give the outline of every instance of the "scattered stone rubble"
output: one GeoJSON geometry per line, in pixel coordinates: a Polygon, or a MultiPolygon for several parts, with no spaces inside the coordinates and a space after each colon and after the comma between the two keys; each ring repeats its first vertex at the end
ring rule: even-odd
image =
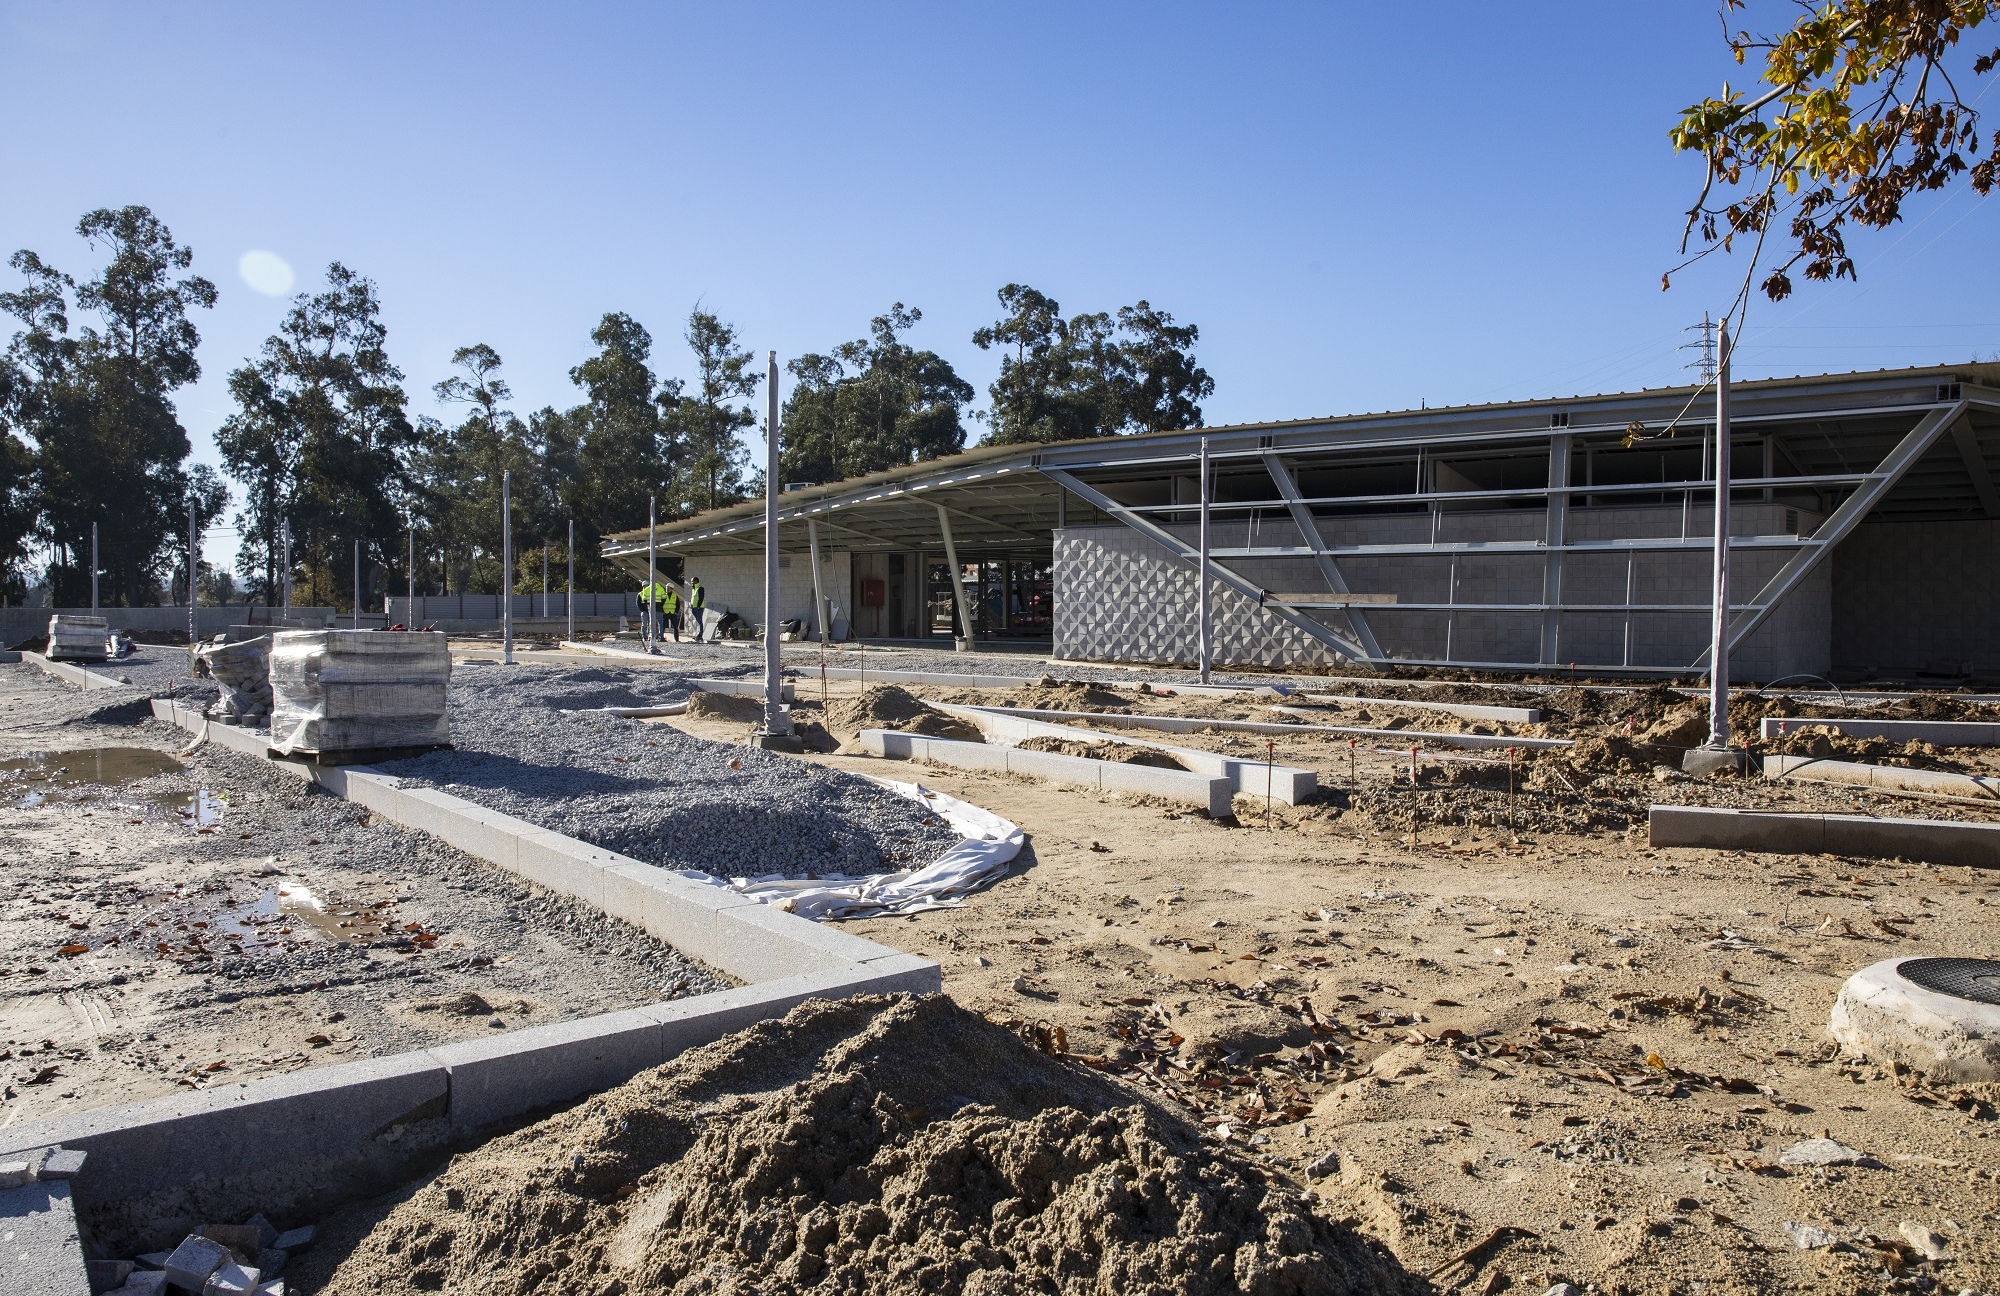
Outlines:
{"type": "Polygon", "coordinates": [[[281,1275],[290,1256],[313,1245],[315,1228],[309,1225],[282,1232],[259,1212],[241,1224],[206,1224],[171,1250],[139,1255],[135,1261],[90,1261],[91,1291],[119,1296],[285,1296],[286,1285],[281,1275]]]}

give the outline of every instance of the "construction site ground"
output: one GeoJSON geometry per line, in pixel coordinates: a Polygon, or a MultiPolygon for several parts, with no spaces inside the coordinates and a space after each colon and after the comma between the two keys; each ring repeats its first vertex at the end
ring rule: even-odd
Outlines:
{"type": "Polygon", "coordinates": [[[730,983],[641,932],[567,898],[541,892],[427,836],[398,829],[257,760],[205,747],[180,757],[189,735],[141,715],[150,709],[124,692],[81,692],[24,663],[0,666],[0,1128],[211,1085],[402,1051],[719,988],[730,983]]]}
{"type": "MultiPolygon", "coordinates": [[[[1826,1015],[1846,975],[1894,954],[2000,955],[2000,904],[1986,872],[1881,860],[1647,848],[1643,808],[1654,800],[1980,818],[1985,808],[1751,778],[1688,781],[1671,768],[1701,703],[1663,690],[1549,695],[1540,735],[1578,738],[1567,754],[1466,753],[1421,744],[1414,771],[1403,732],[1502,726],[1372,702],[1324,713],[1325,722],[1398,730],[1395,741],[1282,735],[1269,756],[1319,771],[1323,793],[1296,808],[1240,796],[1229,820],[1169,802],[855,755],[853,733],[864,725],[968,731],[924,701],[1272,720],[1272,698],[1138,695],[1133,672],[1089,671],[1116,689],[1034,678],[1083,672],[1017,660],[1018,688],[875,691],[801,677],[796,715],[823,748],[801,759],[858,773],[918,780],[1017,822],[1029,839],[1006,879],[953,908],[845,924],[847,930],[941,962],[946,994],[1077,1074],[1180,1115],[1220,1154],[1259,1169],[1331,1227],[1348,1220],[1439,1290],[1538,1292],[1561,1280],[1615,1293],[2000,1289],[2000,1095],[1995,1086],[1934,1085],[1838,1055],[1826,1015]],[[1825,1134],[1861,1156],[1860,1164],[1788,1164],[1786,1150],[1825,1134]],[[1944,1259],[1926,1259],[1909,1238],[1938,1236],[1944,1259]]],[[[196,1063],[237,1079],[274,1057],[303,1066],[350,1042],[356,1056],[706,988],[641,935],[573,910],[559,922],[517,882],[237,759],[196,751],[181,772],[20,807],[12,781],[0,822],[10,899],[0,934],[8,1039],[33,1037],[40,1062],[10,1043],[8,1121],[200,1084],[196,1063]],[[153,888],[268,887],[274,865],[346,915],[391,898],[403,938],[365,952],[376,980],[231,999],[240,983],[154,952],[91,943],[132,928],[153,888]],[[204,786],[231,796],[209,834],[178,812],[204,786]],[[463,993],[478,993],[504,1025],[449,1007],[463,993]]],[[[618,1205],[636,1188],[597,1166],[628,1121],[698,1099],[700,1120],[736,1111],[721,1082],[673,1080],[654,1104],[639,1081],[478,1151],[395,1199],[359,1205],[328,1225],[328,1248],[290,1275],[298,1291],[426,1289],[477,1237],[483,1259],[567,1292],[564,1263],[624,1245],[618,1205]],[[463,1216],[465,1197],[492,1172],[491,1211],[536,1212],[533,1237],[463,1216]]],[[[25,667],[0,667],[7,755],[113,745],[176,749],[185,736],[144,720],[122,694],[79,695],[25,667]]],[[[687,715],[643,722],[740,745],[754,721],[756,702],[700,693],[687,715]]],[[[657,1197],[742,1206],[690,1161],[657,1197]]],[[[1263,737],[1210,732],[1146,737],[1249,757],[1266,754],[1263,737]]],[[[1879,759],[1976,770],[1979,752],[1901,747],[1879,759]]],[[[941,1166],[958,1155],[943,1122],[908,1145],[941,1166]]],[[[780,1070],[770,1129],[780,1131],[798,1070],[780,1070]]],[[[754,660],[732,647],[701,673],[742,673],[754,660]]],[[[1770,701],[1739,699],[1745,725],[1770,701]]]]}
{"type": "MultiPolygon", "coordinates": [[[[1444,750],[1420,750],[1414,786],[1407,747],[1345,739],[1277,737],[1274,759],[1319,770],[1324,795],[1298,808],[1238,797],[1236,822],[1213,821],[1189,808],[932,765],[913,776],[1020,823],[1030,844],[1008,879],[956,909],[847,924],[860,934],[940,960],[948,995],[1073,1060],[1164,1098],[1385,1241],[1406,1266],[1447,1288],[1540,1290],[1561,1279],[1613,1291],[1863,1291],[2000,1287],[2000,1095],[1995,1086],[1933,1086],[1840,1056],[1827,1033],[1828,1009],[1847,974],[1892,955],[2000,956],[2000,905],[1989,873],[1892,861],[1647,847],[1643,807],[1653,801],[1989,818],[1982,808],[1914,802],[1847,788],[1661,773],[1668,755],[1605,739],[1682,727],[1701,702],[1653,691],[1535,731],[1591,739],[1581,753],[1516,757],[1510,798],[1506,762],[1458,765],[1444,750]],[[1824,1134],[1867,1157],[1867,1165],[1784,1165],[1785,1150],[1824,1134]],[[1927,1262],[1905,1241],[1905,1220],[1948,1240],[1947,1261],[1927,1262]]],[[[1008,691],[910,687],[939,701],[1079,710],[1106,707],[1270,720],[1259,699],[1169,698],[1032,682],[1008,691]]],[[[802,723],[868,717],[912,714],[911,706],[856,699],[857,685],[800,680],[802,723]]],[[[660,721],[727,742],[744,738],[755,703],[717,698],[700,714],[660,721]]],[[[1327,721],[1462,730],[1450,716],[1370,705],[1327,721]]],[[[1264,738],[1207,733],[1150,739],[1262,756],[1264,738]]],[[[805,758],[868,772],[884,763],[848,753],[805,758]]],[[[1961,750],[1941,759],[1983,766],[1983,754],[1961,750]]]]}

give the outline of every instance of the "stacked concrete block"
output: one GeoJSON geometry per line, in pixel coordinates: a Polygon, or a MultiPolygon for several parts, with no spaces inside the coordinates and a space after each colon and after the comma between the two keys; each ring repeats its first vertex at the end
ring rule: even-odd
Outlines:
{"type": "Polygon", "coordinates": [[[451,665],[446,637],[438,632],[284,631],[273,635],[269,669],[273,698],[270,747],[281,755],[307,754],[315,756],[428,748],[449,745],[446,697],[451,665]]]}

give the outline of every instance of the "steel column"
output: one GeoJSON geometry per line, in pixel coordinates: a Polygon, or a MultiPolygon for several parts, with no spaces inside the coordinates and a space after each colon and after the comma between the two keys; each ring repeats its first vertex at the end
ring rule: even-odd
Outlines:
{"type": "Polygon", "coordinates": [[[1561,622],[1560,606],[1571,466],[1572,435],[1566,432],[1550,435],[1545,541],[1548,552],[1545,559],[1543,600],[1551,608],[1543,616],[1539,659],[1542,665],[1558,665],[1561,622]]]}
{"type": "Polygon", "coordinates": [[[968,648],[972,646],[974,639],[972,611],[966,599],[963,581],[963,573],[957,557],[950,521],[949,511],[941,504],[936,507],[946,553],[946,560],[959,613],[962,638],[968,648]]]}

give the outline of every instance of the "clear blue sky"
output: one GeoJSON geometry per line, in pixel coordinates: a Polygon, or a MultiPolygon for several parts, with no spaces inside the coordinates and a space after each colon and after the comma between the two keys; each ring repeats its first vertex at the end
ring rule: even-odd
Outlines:
{"type": "MultiPolygon", "coordinates": [[[[1218,384],[1206,421],[1219,423],[1632,388],[1680,380],[1682,327],[1726,302],[1741,268],[1720,262],[1659,291],[1700,168],[1665,143],[1676,110],[1734,75],[1711,4],[1178,5],[140,4],[0,0],[0,74],[10,113],[0,144],[0,254],[25,246],[75,270],[92,260],[72,226],[88,208],[143,202],[167,221],[223,295],[200,319],[204,377],[180,402],[200,458],[213,460],[212,431],[228,413],[224,375],[256,349],[286,308],[238,274],[244,252],[275,252],[309,290],[332,258],[374,278],[417,413],[455,346],[483,340],[501,351],[520,411],[576,400],[567,378],[602,312],[629,311],[653,332],[662,373],[686,372],[679,325],[697,300],[738,326],[747,345],[787,357],[861,335],[869,318],[899,299],[925,311],[914,340],[949,357],[983,394],[998,361],[969,343],[1005,281],[1032,283],[1075,313],[1146,300],[1201,328],[1200,357],[1218,384]]],[[[1755,376],[1954,361],[2000,353],[2000,263],[1988,251],[2000,210],[1964,192],[1915,202],[1903,229],[1855,237],[1861,285],[1807,286],[1789,304],[1755,306],[1737,372],[1755,376]]]]}

